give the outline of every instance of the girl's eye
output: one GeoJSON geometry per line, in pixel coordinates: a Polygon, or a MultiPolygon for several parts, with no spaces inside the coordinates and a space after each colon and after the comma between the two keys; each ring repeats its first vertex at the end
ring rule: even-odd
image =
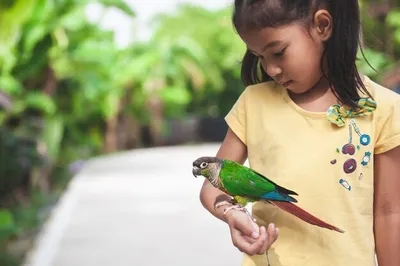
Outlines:
{"type": "Polygon", "coordinates": [[[200,166],[202,168],[208,167],[207,166],[208,164],[206,162],[202,162],[200,166]]]}
{"type": "Polygon", "coordinates": [[[274,53],[274,56],[278,57],[282,57],[283,56],[286,49],[287,48],[284,49],[281,51],[277,53],[274,53]]]}

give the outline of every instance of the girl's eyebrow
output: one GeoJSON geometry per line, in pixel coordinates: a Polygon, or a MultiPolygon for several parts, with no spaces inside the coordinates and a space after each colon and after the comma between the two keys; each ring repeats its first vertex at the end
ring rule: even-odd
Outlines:
{"type": "MultiPolygon", "coordinates": [[[[266,44],[261,51],[262,52],[263,52],[268,49],[273,47],[277,46],[283,42],[279,40],[275,40],[273,41],[272,41],[266,44]]],[[[248,50],[254,53],[256,53],[256,52],[248,48],[248,50]]]]}
{"type": "Polygon", "coordinates": [[[268,43],[263,47],[262,51],[266,51],[264,50],[271,48],[280,44],[282,42],[279,40],[275,40],[273,41],[272,41],[268,43]]]}

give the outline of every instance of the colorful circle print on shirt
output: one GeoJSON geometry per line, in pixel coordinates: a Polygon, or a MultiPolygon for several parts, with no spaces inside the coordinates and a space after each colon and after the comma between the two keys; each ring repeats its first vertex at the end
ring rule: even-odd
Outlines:
{"type": "MultiPolygon", "coordinates": [[[[353,142],[353,130],[359,136],[358,140],[361,146],[367,148],[371,141],[371,137],[367,134],[363,134],[359,127],[357,126],[355,118],[370,115],[376,108],[376,103],[374,100],[367,98],[362,98],[356,103],[360,106],[359,110],[355,111],[351,109],[347,109],[339,104],[333,105],[328,109],[326,116],[327,120],[339,127],[345,126],[347,118],[350,118],[350,124],[348,124],[349,134],[348,142],[343,145],[341,149],[336,150],[342,158],[334,158],[330,161],[331,165],[335,165],[343,159],[343,163],[342,168],[346,176],[356,172],[358,168],[357,160],[361,161],[361,166],[366,168],[371,160],[371,152],[363,150],[360,154],[358,153],[361,149],[359,145],[355,146],[353,142]]],[[[363,174],[361,169],[355,176],[343,177],[339,177],[339,184],[347,190],[351,192],[351,182],[360,182],[363,178],[363,174]]]]}

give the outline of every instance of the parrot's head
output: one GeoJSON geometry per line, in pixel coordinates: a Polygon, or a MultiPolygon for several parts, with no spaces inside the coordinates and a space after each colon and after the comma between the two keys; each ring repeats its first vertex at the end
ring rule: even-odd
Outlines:
{"type": "Polygon", "coordinates": [[[200,176],[207,178],[210,182],[214,184],[219,178],[219,174],[221,169],[223,160],[215,157],[200,157],[193,162],[193,165],[192,172],[195,177],[200,176]]]}

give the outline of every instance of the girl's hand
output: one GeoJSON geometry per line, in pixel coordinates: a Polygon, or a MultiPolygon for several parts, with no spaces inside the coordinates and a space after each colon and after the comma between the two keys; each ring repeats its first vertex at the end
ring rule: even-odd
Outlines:
{"type": "Polygon", "coordinates": [[[275,228],[274,224],[270,224],[267,231],[264,226],[259,227],[247,214],[241,211],[231,210],[226,216],[226,220],[230,228],[231,236],[233,244],[241,251],[251,256],[258,254],[264,254],[271,246],[275,242],[277,238],[279,233],[279,229],[275,228]]]}

